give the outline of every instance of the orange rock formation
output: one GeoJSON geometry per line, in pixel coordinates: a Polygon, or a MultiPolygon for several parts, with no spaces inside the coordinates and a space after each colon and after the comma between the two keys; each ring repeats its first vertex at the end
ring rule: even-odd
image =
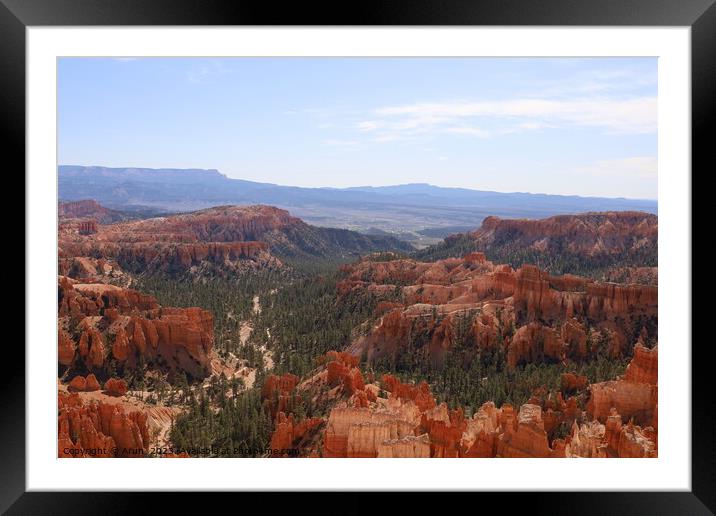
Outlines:
{"type": "Polygon", "coordinates": [[[466,319],[471,321],[468,338],[474,345],[475,352],[502,346],[510,366],[538,362],[560,362],[566,359],[580,360],[604,351],[614,358],[623,357],[636,339],[633,331],[655,326],[658,304],[658,287],[647,285],[617,285],[569,275],[555,277],[541,271],[537,267],[526,265],[515,271],[508,266],[491,264],[481,253],[473,253],[461,259],[452,258],[431,263],[402,260],[372,262],[368,259],[343,267],[344,278],[339,285],[339,292],[360,291],[399,300],[383,301],[376,312],[378,320],[368,335],[359,337],[348,349],[357,355],[363,353],[370,360],[401,353],[410,342],[410,334],[430,335],[425,348],[433,361],[439,364],[458,336],[464,337],[465,330],[461,326],[466,319]]]}
{"type": "MultiPolygon", "coordinates": [[[[461,409],[451,410],[443,403],[437,405],[426,383],[406,385],[392,375],[384,375],[382,379],[383,390],[373,384],[367,384],[342,401],[338,401],[331,410],[322,435],[322,457],[519,457],[542,458],[577,457],[657,457],[657,431],[653,419],[656,409],[655,403],[648,413],[649,423],[639,427],[629,404],[610,407],[603,419],[579,408],[575,397],[564,399],[561,393],[536,392],[529,402],[516,409],[507,404],[498,409],[492,402],[485,403],[470,417],[466,417],[461,409]],[[560,424],[572,429],[564,438],[549,438],[560,424]],[[618,407],[622,407],[630,422],[624,425],[618,407]],[[388,392],[387,397],[381,397],[380,392],[388,392]],[[371,392],[371,399],[362,393],[371,392]]],[[[649,367],[656,367],[656,352],[644,349],[636,353],[629,367],[630,376],[649,367]]],[[[587,385],[586,378],[567,373],[562,380],[570,390],[583,390],[588,387],[594,392],[601,392],[602,384],[587,385]]],[[[275,437],[277,443],[286,444],[293,423],[281,414],[275,437]]],[[[618,384],[634,383],[625,378],[612,382],[618,384]]],[[[307,424],[313,429],[320,426],[318,420],[307,424]]]]}
{"type": "Polygon", "coordinates": [[[126,412],[121,406],[97,402],[84,403],[78,394],[67,394],[58,392],[58,457],[142,457],[146,455],[149,441],[147,425],[147,415],[140,411],[126,412]]]}
{"type": "MultiPolygon", "coordinates": [[[[171,273],[187,272],[191,268],[205,263],[213,264],[225,269],[234,269],[247,266],[280,266],[280,262],[268,253],[268,245],[260,240],[263,235],[273,230],[282,229],[302,223],[299,219],[290,216],[286,211],[267,206],[232,207],[213,208],[194,213],[102,225],[98,225],[93,221],[61,224],[59,232],[59,259],[70,268],[76,259],[91,257],[119,262],[123,266],[144,271],[159,270],[171,273]]],[[[66,272],[74,277],[83,277],[77,276],[69,268],[66,272]]],[[[71,211],[86,212],[84,208],[71,211]]]]}
{"type": "Polygon", "coordinates": [[[656,215],[640,212],[624,212],[613,212],[584,213],[575,215],[560,215],[542,219],[501,219],[492,215],[484,219],[481,228],[467,235],[475,241],[476,247],[483,250],[497,242],[508,241],[513,246],[525,249],[531,248],[540,251],[549,251],[554,248],[562,249],[564,240],[567,240],[566,249],[575,254],[590,256],[602,253],[609,254],[626,252],[637,249],[645,245],[655,245],[658,235],[658,219],[656,215]]]}
{"type": "Polygon", "coordinates": [[[59,327],[58,342],[59,364],[69,367],[83,367],[95,372],[104,370],[110,358],[123,367],[134,367],[141,361],[152,363],[159,359],[171,369],[180,370],[196,377],[207,376],[209,369],[209,353],[213,344],[213,318],[210,312],[197,308],[172,308],[160,307],[154,298],[135,291],[106,284],[82,284],[60,276],[59,287],[59,327]],[[80,335],[77,340],[72,339],[71,334],[80,335]]]}
{"type": "Polygon", "coordinates": [[[124,380],[115,378],[110,378],[106,381],[104,386],[106,393],[112,396],[124,396],[126,393],[128,388],[126,383],[124,380]]]}

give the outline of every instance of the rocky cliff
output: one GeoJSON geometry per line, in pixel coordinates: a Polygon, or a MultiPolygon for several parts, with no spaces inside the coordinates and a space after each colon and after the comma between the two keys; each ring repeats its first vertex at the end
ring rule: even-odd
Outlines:
{"type": "MultiPolygon", "coordinates": [[[[507,403],[498,409],[493,402],[486,402],[468,418],[460,407],[451,411],[445,403],[436,403],[426,383],[414,384],[404,383],[392,375],[384,375],[379,383],[364,383],[363,387],[352,391],[332,391],[328,398],[333,404],[324,425],[319,418],[307,419],[297,425],[283,414],[279,414],[272,444],[284,446],[290,444],[301,451],[301,443],[311,448],[302,450],[304,455],[330,457],[463,457],[548,458],[571,457],[656,457],[657,453],[656,398],[649,401],[654,404],[648,418],[635,421],[629,405],[620,405],[620,400],[602,401],[597,406],[608,406],[605,419],[590,406],[584,411],[579,397],[563,397],[561,392],[553,393],[538,389],[530,400],[516,409],[507,403]],[[572,429],[563,437],[555,436],[557,427],[572,429]]],[[[617,384],[632,383],[635,373],[656,365],[657,352],[644,349],[636,354],[629,367],[630,374],[613,382],[617,384]]],[[[335,383],[328,380],[327,368],[293,387],[298,391],[322,385],[328,390],[335,383]]],[[[568,388],[579,390],[588,389],[592,396],[603,388],[603,384],[588,386],[584,380],[572,375],[563,379],[568,388]]],[[[323,362],[341,361],[340,354],[332,354],[333,361],[323,362]]]]}
{"type": "Polygon", "coordinates": [[[267,207],[247,207],[233,209],[214,209],[197,213],[125,222],[108,225],[99,225],[91,233],[83,232],[80,224],[69,222],[60,225],[58,250],[61,271],[74,278],[96,278],[98,270],[106,274],[106,264],[118,264],[121,268],[135,272],[159,272],[173,275],[189,273],[213,274],[224,271],[231,271],[262,267],[280,267],[282,263],[270,254],[268,244],[255,238],[270,231],[277,230],[300,221],[289,216],[287,212],[267,207]]]}
{"type": "Polygon", "coordinates": [[[364,260],[342,268],[344,278],[339,285],[339,292],[362,292],[385,299],[376,314],[377,321],[369,332],[356,338],[349,349],[353,354],[366,356],[370,360],[393,356],[413,350],[422,350],[437,363],[442,362],[446,353],[459,342],[474,352],[502,348],[510,366],[529,363],[560,362],[566,359],[582,360],[602,353],[614,358],[629,356],[636,340],[641,336],[655,341],[658,306],[658,287],[651,285],[605,283],[573,275],[552,276],[532,265],[526,265],[516,270],[504,265],[495,265],[479,253],[472,253],[462,258],[451,258],[434,262],[419,262],[412,260],[373,261],[364,260]]]}
{"type": "MultiPolygon", "coordinates": [[[[346,230],[311,226],[284,210],[269,206],[222,206],[190,213],[110,224],[95,224],[92,231],[83,231],[86,221],[73,219],[62,221],[59,228],[59,257],[70,265],[65,265],[71,277],[82,277],[71,273],[74,259],[83,258],[114,260],[125,270],[141,272],[160,272],[174,275],[187,273],[213,275],[221,272],[254,268],[281,267],[283,262],[278,257],[297,260],[306,259],[346,260],[375,251],[395,250],[410,251],[412,247],[391,237],[370,236],[346,230]]],[[[77,212],[91,211],[77,208],[77,212]]]]}
{"type": "Polygon", "coordinates": [[[658,400],[658,347],[648,349],[639,344],[634,348],[634,355],[623,377],[616,380],[591,384],[590,389],[590,399],[586,409],[591,417],[603,423],[610,417],[612,408],[616,410],[622,417],[641,425],[651,425],[656,426],[656,419],[658,400]]]}
{"type": "Polygon", "coordinates": [[[128,457],[137,458],[146,456],[149,444],[149,433],[147,425],[147,414],[141,411],[127,411],[121,405],[93,401],[86,404],[79,395],[58,392],[58,458],[103,457],[128,457]]]}
{"type": "Polygon", "coordinates": [[[90,219],[101,224],[107,224],[126,219],[125,215],[118,211],[109,209],[94,200],[89,199],[75,201],[58,203],[58,217],[60,221],[65,221],[69,219],[90,219]]]}
{"type": "MultiPolygon", "coordinates": [[[[108,457],[145,457],[150,455],[156,446],[163,447],[168,444],[168,433],[175,418],[181,412],[182,408],[145,403],[135,398],[125,397],[126,384],[122,393],[100,392],[97,385],[91,385],[93,375],[88,375],[84,390],[74,390],[71,385],[81,383],[76,380],[84,377],[77,376],[69,386],[58,384],[58,458],[108,457]]],[[[107,389],[114,383],[123,384],[123,381],[111,379],[106,385],[107,389]]],[[[188,455],[162,454],[161,457],[182,456],[188,455]]]]}
{"type": "Polygon", "coordinates": [[[106,284],[85,284],[60,276],[58,288],[58,359],[61,370],[80,371],[89,371],[105,376],[111,367],[121,369],[135,367],[141,363],[176,371],[182,371],[193,377],[205,377],[209,372],[209,356],[213,343],[213,317],[210,312],[197,308],[172,308],[159,306],[154,298],[133,290],[106,284]]]}
{"type": "Polygon", "coordinates": [[[566,250],[575,254],[590,256],[603,253],[614,254],[638,249],[648,245],[655,245],[658,234],[658,219],[656,215],[640,212],[600,212],[571,215],[560,215],[543,219],[502,219],[492,216],[484,219],[481,228],[468,234],[483,251],[494,246],[528,248],[544,251],[566,250]]]}
{"type": "Polygon", "coordinates": [[[480,228],[472,232],[449,235],[442,243],[414,253],[415,258],[430,260],[461,256],[469,252],[485,252],[490,259],[518,267],[526,263],[540,263],[554,274],[573,273],[588,274],[609,281],[623,281],[636,280],[655,285],[656,279],[653,268],[657,266],[658,243],[658,219],[656,215],[642,212],[623,211],[619,212],[594,212],[571,215],[560,215],[542,219],[503,219],[491,216],[484,219],[480,228]]]}

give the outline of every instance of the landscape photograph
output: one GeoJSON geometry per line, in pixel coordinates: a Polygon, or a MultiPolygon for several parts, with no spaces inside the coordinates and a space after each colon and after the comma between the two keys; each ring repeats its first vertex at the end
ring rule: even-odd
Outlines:
{"type": "Polygon", "coordinates": [[[130,57],[65,57],[57,60],[57,458],[658,458],[658,249],[657,58],[510,58],[130,57]]]}

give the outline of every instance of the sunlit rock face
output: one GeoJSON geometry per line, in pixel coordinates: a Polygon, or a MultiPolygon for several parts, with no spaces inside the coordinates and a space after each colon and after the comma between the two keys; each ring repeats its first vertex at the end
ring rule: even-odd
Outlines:
{"type": "Polygon", "coordinates": [[[650,425],[654,422],[657,411],[658,397],[657,379],[658,375],[658,347],[648,349],[638,344],[634,349],[634,355],[622,379],[592,384],[590,388],[590,399],[587,405],[587,412],[595,419],[604,422],[611,412],[614,408],[625,420],[632,420],[639,425],[650,425]]]}
{"type": "Polygon", "coordinates": [[[470,418],[466,418],[461,409],[451,410],[444,404],[436,404],[426,384],[415,385],[405,384],[386,374],[381,382],[388,393],[388,398],[378,397],[364,406],[351,405],[351,401],[339,403],[331,410],[323,436],[322,448],[324,457],[498,457],[553,457],[564,456],[564,441],[556,442],[550,447],[542,418],[541,406],[527,404],[522,406],[516,416],[511,406],[507,405],[499,409],[491,402],[486,403],[470,418]]]}
{"type": "Polygon", "coordinates": [[[141,410],[126,411],[122,406],[95,401],[85,402],[76,394],[68,394],[60,392],[58,396],[58,457],[142,457],[146,455],[149,444],[149,433],[147,425],[147,414],[141,410]]]}
{"type": "Polygon", "coordinates": [[[604,283],[572,275],[552,276],[529,264],[515,270],[505,265],[496,265],[485,259],[483,253],[473,253],[460,258],[451,258],[430,263],[407,260],[373,261],[366,259],[342,268],[344,277],[338,287],[340,293],[362,293],[384,299],[376,310],[377,321],[367,334],[357,337],[350,347],[352,353],[364,356],[370,361],[407,352],[415,335],[427,336],[419,344],[433,363],[440,364],[449,350],[459,341],[477,352],[501,348],[510,367],[532,363],[556,363],[566,359],[585,360],[604,353],[615,360],[627,356],[641,331],[649,338],[647,325],[655,332],[658,303],[658,287],[651,285],[627,285],[604,283]],[[469,317],[470,328],[462,327],[469,317]]]}
{"type": "MultiPolygon", "coordinates": [[[[94,220],[106,220],[99,214],[97,219],[92,219],[95,224],[92,231],[83,231],[85,220],[61,219],[57,242],[61,273],[78,279],[96,279],[111,274],[107,271],[108,264],[114,268],[157,272],[171,275],[206,273],[211,274],[262,267],[282,267],[281,261],[270,254],[268,243],[260,238],[274,231],[284,230],[304,223],[285,211],[269,206],[221,207],[168,217],[98,224],[94,220]]],[[[103,213],[103,206],[93,210],[68,204],[64,209],[84,213],[85,211],[103,213]]]]}
{"type": "Polygon", "coordinates": [[[623,377],[615,380],[589,385],[590,398],[587,404],[586,416],[591,422],[581,425],[574,424],[571,437],[567,445],[567,456],[597,457],[646,458],[658,456],[658,394],[657,390],[658,360],[658,346],[650,350],[638,343],[634,350],[634,354],[623,377]]]}
{"type": "MultiPolygon", "coordinates": [[[[305,420],[303,428],[318,429],[320,438],[310,441],[319,451],[310,456],[339,457],[363,457],[562,458],[566,457],[625,458],[648,458],[658,456],[658,437],[656,423],[656,396],[641,401],[638,397],[625,401],[618,397],[598,397],[605,391],[637,393],[642,389],[649,394],[656,385],[640,382],[656,380],[653,372],[658,366],[658,348],[648,349],[639,344],[623,378],[589,385],[585,377],[569,373],[562,376],[563,391],[549,392],[539,388],[528,402],[516,409],[507,403],[498,409],[493,402],[486,402],[470,417],[466,417],[461,407],[453,410],[444,403],[436,403],[427,383],[405,383],[391,375],[383,375],[379,384],[364,382],[363,386],[352,391],[327,368],[307,380],[296,384],[296,390],[323,382],[334,402],[323,427],[318,421],[305,420]],[[588,410],[582,410],[570,392],[589,393],[588,410]],[[557,438],[553,431],[563,425],[569,432],[557,438]]],[[[357,368],[357,359],[346,354],[330,352],[323,361],[324,365],[336,361],[350,369],[357,368]]],[[[290,426],[281,415],[278,442],[286,443],[290,426]]]]}
{"type": "Polygon", "coordinates": [[[59,364],[68,368],[84,369],[94,372],[105,372],[110,358],[123,366],[134,367],[141,362],[148,364],[160,364],[168,369],[182,371],[194,377],[205,377],[209,371],[209,354],[213,345],[213,317],[210,312],[197,308],[171,308],[159,306],[155,299],[137,291],[106,284],[85,284],[60,276],[58,288],[58,348],[59,364]]]}
{"type": "Polygon", "coordinates": [[[481,250],[503,246],[508,246],[546,252],[565,251],[577,256],[608,255],[636,251],[646,246],[655,246],[658,238],[658,219],[656,215],[640,212],[622,211],[618,212],[599,212],[570,215],[559,215],[543,219],[503,219],[491,216],[484,219],[480,228],[467,234],[475,243],[475,247],[481,250]]]}

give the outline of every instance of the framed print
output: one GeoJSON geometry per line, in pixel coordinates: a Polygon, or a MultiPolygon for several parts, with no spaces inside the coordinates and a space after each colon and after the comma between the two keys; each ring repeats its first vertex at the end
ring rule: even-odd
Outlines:
{"type": "Polygon", "coordinates": [[[273,12],[242,4],[2,1],[3,111],[10,129],[9,146],[26,172],[26,304],[25,372],[8,371],[2,507],[12,513],[90,509],[90,501],[123,513],[137,509],[120,491],[530,491],[513,499],[551,513],[616,511],[710,514],[716,504],[704,349],[692,345],[691,267],[691,170],[706,157],[706,129],[712,121],[716,11],[711,2],[499,2],[363,6],[351,19],[330,11],[273,12]],[[81,499],[70,492],[118,491],[81,499]],[[554,491],[570,503],[555,506],[554,491]]]}

